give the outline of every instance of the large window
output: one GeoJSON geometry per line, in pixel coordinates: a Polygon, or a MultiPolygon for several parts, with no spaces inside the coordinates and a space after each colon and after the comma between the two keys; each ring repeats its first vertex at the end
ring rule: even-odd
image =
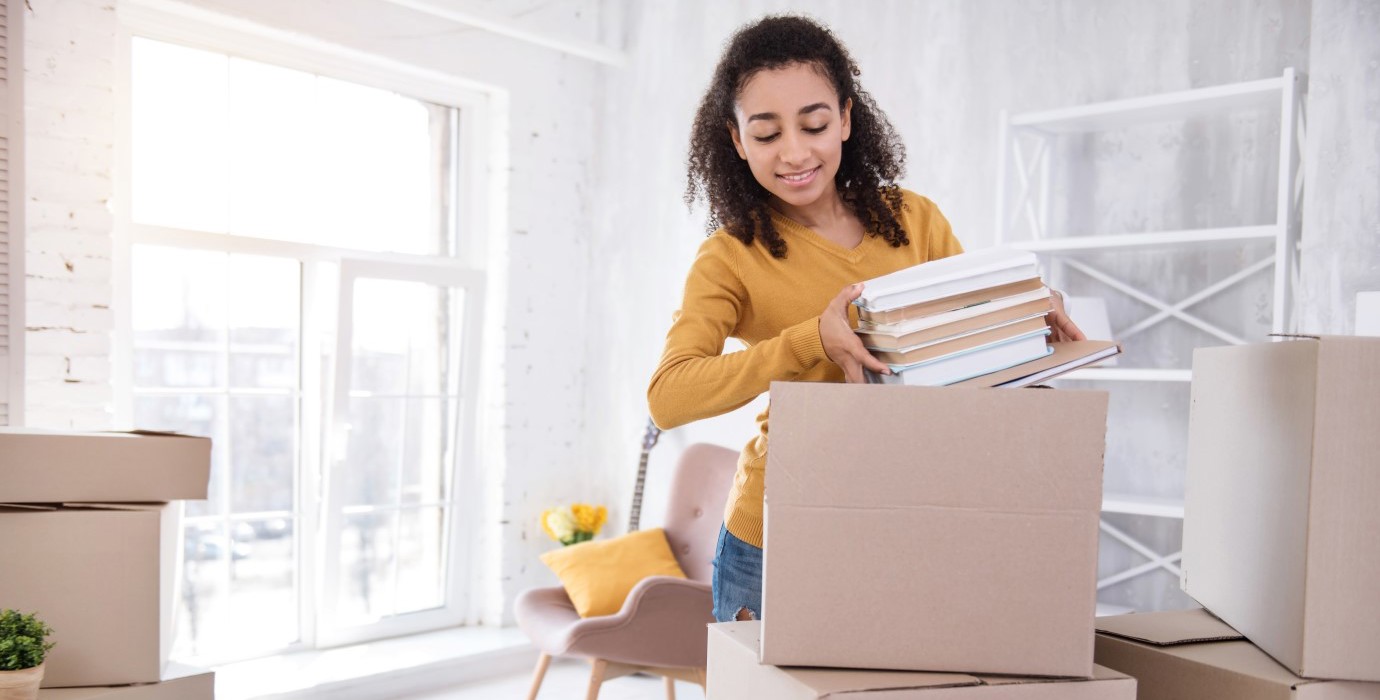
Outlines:
{"type": "Polygon", "coordinates": [[[459,470],[473,451],[474,376],[483,277],[458,262],[460,110],[352,83],[197,49],[135,37],[131,42],[127,221],[130,268],[128,414],[134,427],[208,435],[214,440],[210,498],[187,506],[183,530],[183,575],[173,656],[198,663],[213,663],[302,647],[323,646],[455,624],[464,616],[467,549],[460,518],[467,495],[459,470]]]}

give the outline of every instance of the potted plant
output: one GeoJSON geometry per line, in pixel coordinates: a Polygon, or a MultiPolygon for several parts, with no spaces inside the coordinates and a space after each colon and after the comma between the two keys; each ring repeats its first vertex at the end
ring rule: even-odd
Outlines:
{"type": "Polygon", "coordinates": [[[0,610],[0,700],[36,700],[44,671],[43,664],[47,653],[54,644],[45,640],[54,631],[33,614],[24,615],[14,610],[0,610]]]}

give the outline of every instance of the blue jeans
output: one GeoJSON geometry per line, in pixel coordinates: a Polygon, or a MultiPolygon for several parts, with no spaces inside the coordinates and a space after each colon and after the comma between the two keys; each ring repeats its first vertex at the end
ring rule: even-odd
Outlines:
{"type": "Polygon", "coordinates": [[[712,581],[713,615],[718,622],[734,621],[740,610],[747,609],[752,619],[761,619],[763,550],[745,542],[730,533],[725,526],[721,526],[713,563],[714,569],[712,581]]]}

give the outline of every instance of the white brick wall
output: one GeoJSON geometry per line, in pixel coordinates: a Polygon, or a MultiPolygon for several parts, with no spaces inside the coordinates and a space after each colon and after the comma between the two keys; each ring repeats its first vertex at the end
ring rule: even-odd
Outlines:
{"type": "Polygon", "coordinates": [[[29,0],[25,42],[27,237],[26,422],[32,426],[60,428],[109,428],[112,421],[111,351],[113,326],[111,268],[113,218],[108,207],[113,194],[115,112],[114,71],[116,16],[113,2],[93,0],[29,0]]]}

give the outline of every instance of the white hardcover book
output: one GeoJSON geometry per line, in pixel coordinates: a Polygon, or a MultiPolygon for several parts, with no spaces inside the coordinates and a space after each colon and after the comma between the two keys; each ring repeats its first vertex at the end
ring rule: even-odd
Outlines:
{"type": "Polygon", "coordinates": [[[1050,331],[1046,329],[909,365],[888,365],[894,374],[887,375],[866,371],[866,379],[870,383],[922,386],[944,386],[1012,367],[1019,364],[1044,357],[1051,351],[1046,341],[1050,331]]]}
{"type": "Polygon", "coordinates": [[[939,259],[910,267],[864,282],[863,294],[853,303],[870,311],[883,311],[1028,279],[1038,276],[1035,253],[1004,248],[990,248],[939,259]]]}

